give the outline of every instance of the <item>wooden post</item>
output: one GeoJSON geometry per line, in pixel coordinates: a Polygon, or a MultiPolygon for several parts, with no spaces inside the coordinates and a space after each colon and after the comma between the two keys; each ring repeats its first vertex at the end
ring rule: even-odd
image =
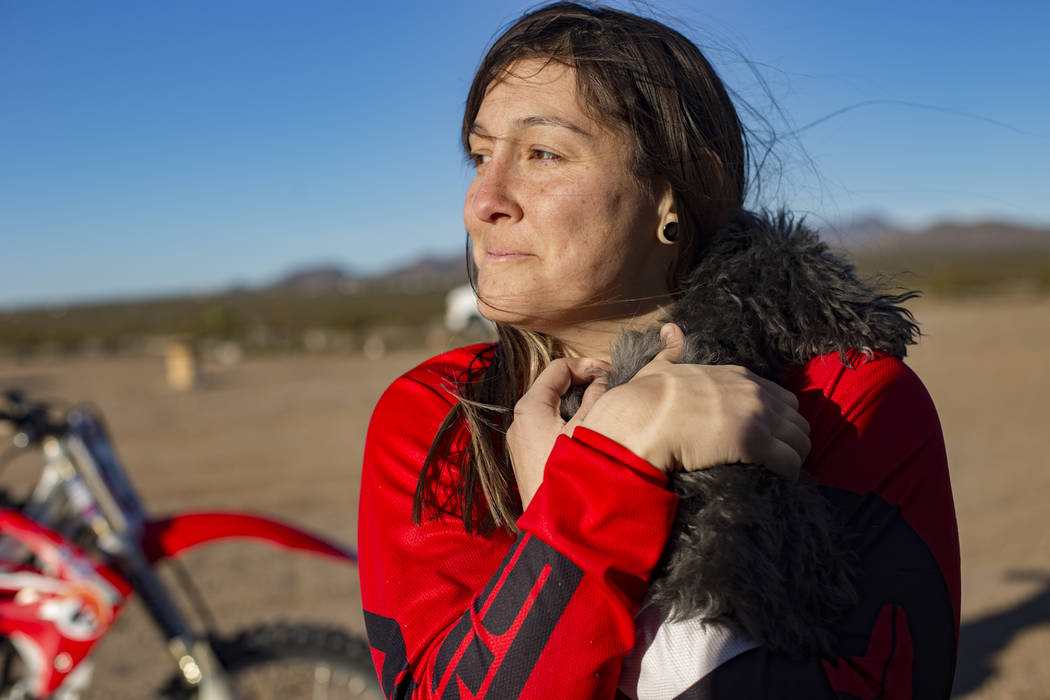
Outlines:
{"type": "Polygon", "coordinates": [[[165,353],[166,374],[169,387],[177,391],[187,391],[195,388],[199,385],[200,377],[199,363],[195,347],[191,340],[177,340],[171,342],[167,347],[165,353]]]}

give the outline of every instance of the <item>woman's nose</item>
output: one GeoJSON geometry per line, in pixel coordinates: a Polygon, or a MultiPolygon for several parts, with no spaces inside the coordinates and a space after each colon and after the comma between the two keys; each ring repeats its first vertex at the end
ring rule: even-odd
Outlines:
{"type": "Polygon", "coordinates": [[[518,183],[513,163],[503,158],[491,157],[489,161],[479,166],[471,188],[472,192],[470,206],[471,212],[478,220],[488,223],[495,223],[503,219],[513,222],[521,218],[522,213],[518,183]]]}

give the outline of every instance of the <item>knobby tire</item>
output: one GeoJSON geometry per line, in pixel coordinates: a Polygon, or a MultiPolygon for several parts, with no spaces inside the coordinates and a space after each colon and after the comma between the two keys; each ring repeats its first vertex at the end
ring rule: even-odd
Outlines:
{"type": "MultiPolygon", "coordinates": [[[[376,675],[367,643],[337,628],[303,624],[277,623],[250,628],[228,639],[215,638],[211,640],[216,653],[226,668],[242,700],[378,700],[383,697],[376,675]]],[[[197,700],[197,690],[185,688],[177,675],[171,679],[159,696],[164,700],[197,700]]]]}

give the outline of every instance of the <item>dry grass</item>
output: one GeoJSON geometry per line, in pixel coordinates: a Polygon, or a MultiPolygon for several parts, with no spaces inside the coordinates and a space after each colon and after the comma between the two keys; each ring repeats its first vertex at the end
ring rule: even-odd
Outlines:
{"type": "MultiPolygon", "coordinates": [[[[370,361],[357,357],[299,357],[252,359],[231,368],[207,368],[207,387],[181,395],[165,388],[160,358],[6,362],[0,365],[0,386],[18,384],[38,395],[93,400],[107,415],[121,455],[145,499],[157,514],[179,509],[249,508],[291,519],[346,542],[354,542],[359,470],[366,424],[372,406],[389,380],[424,357],[421,351],[370,361]]],[[[1045,658],[1050,651],[1050,550],[1046,497],[1050,490],[1050,463],[1045,443],[1050,376],[1045,358],[1050,339],[1050,301],[999,300],[963,302],[924,302],[914,307],[926,335],[909,361],[929,387],[940,412],[949,452],[963,550],[963,655],[958,687],[974,690],[966,698],[1045,698],[1050,678],[1045,658]]],[[[191,553],[185,561],[228,629],[263,619],[314,619],[362,629],[355,570],[247,544],[224,544],[191,553]]],[[[137,603],[131,604],[97,652],[94,698],[144,698],[172,669],[158,635],[150,627],[137,603]]],[[[24,459],[3,476],[5,484],[27,479],[32,465],[24,459]]]]}

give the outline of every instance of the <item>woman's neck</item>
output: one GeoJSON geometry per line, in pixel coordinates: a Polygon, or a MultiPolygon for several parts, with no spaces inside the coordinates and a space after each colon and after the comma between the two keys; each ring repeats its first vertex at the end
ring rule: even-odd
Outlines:
{"type": "Polygon", "coordinates": [[[611,343],[625,330],[644,330],[654,327],[668,317],[668,308],[658,305],[643,313],[630,316],[626,318],[607,319],[577,323],[567,328],[552,330],[550,334],[560,339],[571,356],[592,358],[609,361],[611,343]]]}

